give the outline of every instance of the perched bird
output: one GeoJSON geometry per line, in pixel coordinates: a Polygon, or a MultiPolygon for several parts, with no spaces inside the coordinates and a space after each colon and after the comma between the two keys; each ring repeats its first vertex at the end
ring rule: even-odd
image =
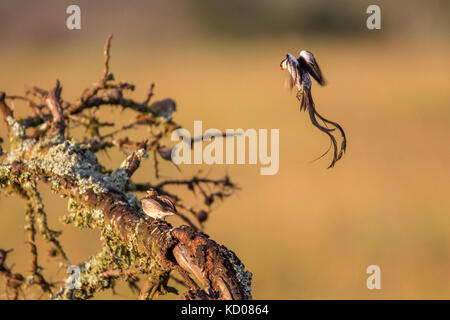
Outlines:
{"type": "Polygon", "coordinates": [[[159,116],[164,118],[169,121],[172,119],[172,115],[176,110],[176,104],[174,100],[169,98],[167,98],[162,100],[154,102],[151,106],[152,111],[159,116]]]}
{"type": "MultiPolygon", "coordinates": [[[[290,73],[289,84],[291,89],[295,86],[297,89],[297,98],[300,102],[300,111],[308,110],[312,124],[320,130],[329,136],[334,149],[333,160],[328,168],[333,167],[336,162],[342,157],[346,149],[346,137],[342,127],[338,124],[323,117],[316,111],[311,92],[312,81],[310,75],[323,87],[326,83],[321,71],[321,70],[312,53],[303,49],[297,59],[291,54],[286,54],[286,58],[281,61],[280,66],[280,70],[286,70],[290,73]],[[332,133],[336,129],[338,129],[341,135],[342,139],[340,150],[338,148],[336,139],[332,133]],[[317,119],[321,120],[324,124],[324,126],[320,125],[317,119]]],[[[327,150],[320,158],[324,156],[330,150],[327,150]]]]}
{"type": "Polygon", "coordinates": [[[149,189],[145,197],[141,200],[142,208],[145,214],[155,219],[165,219],[166,217],[177,213],[176,208],[172,200],[168,197],[163,195],[159,195],[157,191],[153,189],[149,189]]]}

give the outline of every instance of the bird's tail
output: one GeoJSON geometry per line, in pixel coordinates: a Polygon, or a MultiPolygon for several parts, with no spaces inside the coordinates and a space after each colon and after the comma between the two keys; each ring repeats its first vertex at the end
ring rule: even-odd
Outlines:
{"type": "MultiPolygon", "coordinates": [[[[338,124],[325,118],[318,113],[315,108],[310,89],[306,90],[302,90],[302,93],[297,97],[300,101],[300,110],[308,110],[309,114],[312,124],[316,127],[321,131],[328,135],[332,144],[333,148],[333,160],[328,168],[332,168],[338,160],[342,157],[345,152],[346,148],[346,138],[345,133],[341,126],[338,124]],[[336,139],[332,133],[337,128],[341,135],[342,139],[340,150],[338,152],[338,148],[336,139]],[[324,127],[318,122],[317,117],[326,125],[324,127]],[[327,128],[327,124],[331,126],[331,128],[327,128]]],[[[327,151],[324,155],[329,152],[327,151]]]]}
{"type": "MultiPolygon", "coordinates": [[[[315,109],[315,112],[316,116],[326,124],[328,123],[336,128],[337,128],[341,135],[342,140],[341,145],[341,147],[337,158],[336,161],[341,159],[346,150],[347,142],[345,133],[342,127],[337,123],[324,118],[325,117],[321,116],[315,109]]],[[[312,102],[312,97],[311,100],[312,102]]]]}
{"type": "Polygon", "coordinates": [[[306,91],[302,89],[303,90],[298,91],[297,96],[297,97],[300,102],[300,111],[307,110],[308,106],[308,97],[306,95],[306,91]]]}

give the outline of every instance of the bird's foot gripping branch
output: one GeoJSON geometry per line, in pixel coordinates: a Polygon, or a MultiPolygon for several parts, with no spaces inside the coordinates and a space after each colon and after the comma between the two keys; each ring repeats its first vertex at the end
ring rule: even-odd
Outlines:
{"type": "Polygon", "coordinates": [[[126,92],[134,89],[134,85],[126,82],[116,82],[109,68],[111,35],[105,45],[104,75],[93,87],[85,90],[77,102],[71,103],[62,98],[62,87],[59,81],[51,91],[35,87],[27,91],[24,96],[10,96],[0,92],[0,109],[8,129],[9,141],[8,152],[1,151],[0,182],[3,192],[18,194],[25,202],[26,231],[30,248],[31,270],[28,275],[14,274],[8,267],[7,250],[1,249],[0,275],[6,278],[7,298],[26,298],[28,288],[35,287],[55,299],[85,299],[104,289],[113,289],[118,280],[123,280],[145,300],[168,292],[178,293],[176,289],[169,285],[172,279],[187,288],[181,296],[185,299],[251,299],[251,274],[232,251],[210,239],[200,231],[211,210],[211,205],[230,196],[237,188],[228,177],[214,179],[198,174],[188,179],[163,181],[155,184],[132,182],[132,176],[149,153],[154,156],[154,176],[158,177],[160,161],[170,162],[170,147],[164,143],[172,131],[181,127],[171,119],[176,104],[171,98],[152,103],[153,84],[144,101],[140,102],[123,97],[126,92]],[[40,261],[35,238],[40,236],[52,246],[51,255],[61,258],[61,267],[72,267],[69,254],[58,240],[59,233],[48,227],[46,212],[38,188],[38,182],[48,183],[54,192],[68,199],[68,212],[62,220],[77,227],[97,228],[101,234],[102,250],[76,267],[77,272],[57,283],[49,280],[40,261]],[[178,209],[174,211],[187,225],[174,227],[165,221],[146,216],[135,194],[149,189],[170,197],[178,209]],[[102,130],[116,125],[100,120],[92,109],[97,110],[102,106],[109,108],[116,106],[137,112],[135,120],[105,134],[102,130]],[[134,149],[116,170],[107,170],[95,154],[117,147],[122,150],[130,146],[134,149]],[[184,187],[204,199],[204,209],[196,209],[167,188],[184,187]],[[151,135],[143,138],[144,142],[134,142],[126,137],[117,140],[116,136],[138,126],[150,127],[151,135]],[[20,119],[15,117],[8,100],[19,100],[28,105],[34,115],[20,119]],[[68,135],[75,126],[85,126],[87,134],[80,140],[68,135]]]}

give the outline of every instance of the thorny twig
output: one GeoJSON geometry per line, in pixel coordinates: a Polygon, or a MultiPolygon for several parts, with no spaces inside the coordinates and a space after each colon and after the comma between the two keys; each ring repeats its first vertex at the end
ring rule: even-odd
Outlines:
{"type": "Polygon", "coordinates": [[[11,249],[9,250],[0,249],[0,275],[6,279],[5,294],[7,299],[11,299],[16,300],[19,298],[19,292],[24,296],[23,292],[22,287],[25,283],[25,279],[24,276],[18,273],[13,273],[11,268],[7,267],[6,263],[7,255],[14,250],[11,249]],[[11,298],[9,294],[12,289],[13,295],[11,298]]]}

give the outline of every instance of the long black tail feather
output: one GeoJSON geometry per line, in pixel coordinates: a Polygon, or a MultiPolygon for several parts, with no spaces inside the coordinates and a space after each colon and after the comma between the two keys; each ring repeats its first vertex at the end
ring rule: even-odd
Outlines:
{"type": "Polygon", "coordinates": [[[342,127],[337,123],[324,118],[325,117],[321,116],[315,109],[315,113],[319,119],[320,119],[325,123],[331,124],[332,125],[336,127],[340,132],[342,139],[341,147],[337,160],[341,159],[346,150],[347,142],[345,133],[342,127]]]}
{"type": "MultiPolygon", "coordinates": [[[[321,131],[328,135],[333,146],[333,159],[331,163],[328,168],[332,168],[338,160],[340,160],[345,152],[346,148],[346,136],[344,131],[340,125],[323,117],[316,111],[314,103],[312,97],[310,89],[304,90],[296,97],[300,100],[300,110],[308,110],[312,124],[316,127],[321,131]],[[335,131],[336,127],[340,132],[342,139],[341,147],[338,152],[338,148],[336,139],[331,132],[335,131]],[[318,118],[323,121],[325,125],[328,124],[334,127],[334,128],[323,127],[317,120],[318,118]]],[[[323,157],[329,151],[329,149],[325,154],[320,157],[323,157]]]]}
{"type": "Polygon", "coordinates": [[[323,132],[328,135],[332,143],[333,147],[333,159],[331,163],[328,168],[332,168],[335,164],[337,160],[338,154],[338,149],[336,140],[334,136],[330,133],[333,129],[326,128],[322,126],[317,122],[315,109],[314,104],[308,104],[308,109],[311,121],[313,125],[323,132]]]}

